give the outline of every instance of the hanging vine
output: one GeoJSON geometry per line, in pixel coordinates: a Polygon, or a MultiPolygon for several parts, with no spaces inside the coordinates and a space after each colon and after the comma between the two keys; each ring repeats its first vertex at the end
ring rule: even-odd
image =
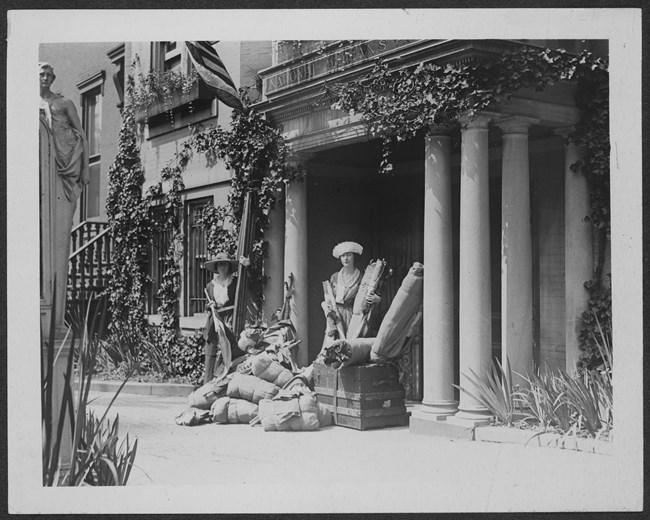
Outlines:
{"type": "Polygon", "coordinates": [[[182,211],[183,207],[181,193],[184,189],[182,174],[192,155],[192,150],[188,143],[183,143],[173,159],[162,171],[160,181],[148,189],[146,197],[149,203],[162,209],[158,216],[156,224],[158,228],[167,232],[169,237],[164,263],[165,269],[161,277],[161,282],[157,296],[161,299],[157,310],[161,317],[161,340],[168,349],[172,348],[177,338],[179,330],[179,310],[178,306],[181,284],[180,262],[183,254],[182,211]]]}
{"type": "Polygon", "coordinates": [[[360,113],[371,137],[380,138],[382,143],[382,160],[379,169],[385,173],[392,172],[391,152],[394,144],[412,138],[429,125],[457,125],[461,116],[471,117],[497,103],[506,101],[518,90],[528,88],[539,90],[561,81],[576,81],[576,102],[582,115],[569,139],[585,148],[581,162],[575,165],[589,180],[593,193],[590,219],[598,228],[609,229],[609,190],[608,81],[607,62],[586,52],[576,56],[561,50],[523,48],[518,51],[505,54],[492,63],[453,64],[439,65],[428,63],[407,69],[391,70],[386,62],[379,61],[371,72],[352,82],[327,86],[327,97],[334,100],[330,108],[345,111],[352,115],[360,113]]]}
{"type": "MultiPolygon", "coordinates": [[[[257,304],[262,304],[265,279],[263,266],[264,258],[268,257],[268,244],[264,239],[265,232],[268,228],[270,212],[284,191],[286,184],[302,179],[303,169],[288,165],[289,151],[280,130],[272,125],[260,114],[251,110],[243,112],[234,112],[230,131],[213,126],[194,134],[189,143],[195,151],[206,155],[210,163],[221,159],[232,174],[227,206],[207,207],[200,221],[207,233],[209,251],[213,254],[223,249],[234,255],[237,243],[237,238],[243,215],[244,203],[247,192],[254,195],[256,215],[250,267],[247,271],[252,292],[257,304]]],[[[242,95],[246,105],[248,100],[245,90],[242,95]]]]}
{"type": "Polygon", "coordinates": [[[423,64],[407,69],[391,70],[385,62],[378,62],[371,72],[352,82],[326,86],[326,97],[333,101],[331,108],[345,111],[352,115],[360,113],[371,137],[380,138],[382,145],[381,172],[390,173],[393,168],[391,156],[394,144],[414,137],[429,125],[458,126],[460,116],[472,117],[499,102],[506,102],[515,92],[525,88],[543,89],[557,82],[567,81],[576,83],[575,102],[580,111],[580,118],[568,139],[582,149],[581,159],[571,167],[575,171],[580,171],[587,179],[591,200],[589,219],[595,230],[593,279],[584,283],[590,296],[579,338],[583,352],[582,366],[594,356],[593,336],[597,333],[595,315],[603,324],[611,314],[611,290],[603,275],[606,242],[610,232],[609,167],[610,146],[609,137],[609,81],[607,61],[586,52],[576,56],[561,50],[523,48],[515,52],[507,53],[490,63],[450,64],[442,66],[431,63],[423,64]]]}

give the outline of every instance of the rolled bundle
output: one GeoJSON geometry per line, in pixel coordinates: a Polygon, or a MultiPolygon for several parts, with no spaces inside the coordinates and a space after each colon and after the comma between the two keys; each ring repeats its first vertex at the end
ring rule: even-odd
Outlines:
{"type": "Polygon", "coordinates": [[[210,409],[210,413],[214,422],[216,423],[225,424],[229,422],[228,418],[229,410],[229,404],[231,400],[229,397],[221,397],[215,401],[212,405],[210,409]]]}
{"type": "Polygon", "coordinates": [[[314,394],[305,394],[289,400],[273,399],[275,400],[265,399],[259,402],[259,417],[265,431],[313,431],[319,429],[318,408],[316,398],[314,394]]]}
{"type": "Polygon", "coordinates": [[[292,372],[283,367],[280,363],[276,361],[267,353],[263,353],[254,357],[251,366],[252,374],[281,388],[289,381],[291,380],[293,376],[292,372]]]}
{"type": "Polygon", "coordinates": [[[370,304],[366,301],[366,297],[369,292],[376,292],[383,277],[386,264],[385,260],[380,259],[373,261],[367,266],[354,302],[353,310],[353,314],[358,314],[367,313],[370,309],[370,304]]]}
{"type": "Polygon", "coordinates": [[[193,392],[188,397],[188,405],[191,407],[206,410],[210,410],[211,405],[220,397],[224,395],[225,385],[217,385],[212,381],[205,384],[193,392]]]}
{"type": "Polygon", "coordinates": [[[346,366],[363,364],[369,362],[371,350],[376,338],[355,338],[348,340],[338,340],[323,349],[323,353],[322,360],[324,364],[336,368],[346,366]]]}
{"type": "Polygon", "coordinates": [[[348,326],[346,336],[347,340],[365,336],[368,331],[368,322],[371,311],[375,304],[369,303],[366,299],[367,295],[371,293],[377,293],[380,289],[384,278],[386,262],[382,258],[370,263],[365,272],[358,292],[355,298],[352,317],[348,326]]]}
{"type": "Polygon", "coordinates": [[[424,268],[421,263],[415,262],[404,279],[393,301],[380,326],[376,340],[372,347],[373,356],[377,358],[395,359],[401,356],[407,334],[417,316],[418,310],[422,304],[423,296],[423,272],[424,268]]]}
{"type": "Polygon", "coordinates": [[[247,375],[239,373],[235,373],[227,387],[227,397],[243,399],[257,404],[263,399],[270,399],[278,393],[279,389],[277,386],[264,380],[252,375],[247,375]]]}
{"type": "Polygon", "coordinates": [[[227,421],[232,424],[241,423],[247,424],[258,415],[258,405],[248,401],[240,399],[231,398],[227,410],[227,421]]]}

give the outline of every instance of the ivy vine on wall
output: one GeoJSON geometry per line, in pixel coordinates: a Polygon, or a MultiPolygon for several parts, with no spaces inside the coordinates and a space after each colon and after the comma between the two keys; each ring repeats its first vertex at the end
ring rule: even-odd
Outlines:
{"type": "MultiPolygon", "coordinates": [[[[180,145],[180,149],[162,171],[160,181],[148,190],[147,199],[151,205],[156,204],[163,208],[158,227],[169,231],[172,235],[165,261],[165,269],[158,295],[160,299],[159,310],[161,317],[162,339],[171,349],[177,337],[179,321],[180,268],[179,263],[182,256],[182,204],[181,193],[184,188],[182,175],[195,152],[205,156],[210,167],[222,160],[232,175],[227,206],[207,206],[198,222],[206,231],[209,253],[214,254],[222,250],[235,255],[246,194],[250,192],[255,195],[256,221],[248,275],[252,294],[257,308],[261,308],[265,280],[263,264],[268,252],[268,245],[264,239],[264,234],[269,225],[269,215],[277,200],[282,196],[286,184],[300,179],[303,173],[301,168],[288,165],[288,149],[280,131],[255,111],[248,109],[243,112],[233,111],[230,130],[215,125],[202,129],[194,126],[191,136],[180,145]]],[[[244,89],[240,94],[247,107],[248,98],[244,89]]]]}

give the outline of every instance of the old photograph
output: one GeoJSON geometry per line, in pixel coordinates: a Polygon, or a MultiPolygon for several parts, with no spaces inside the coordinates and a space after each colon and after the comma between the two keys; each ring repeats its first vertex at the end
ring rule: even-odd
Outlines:
{"type": "Polygon", "coordinates": [[[640,11],[632,9],[379,10],[337,10],[15,11],[8,13],[8,293],[9,511],[16,513],[345,513],[403,512],[636,511],[643,509],[641,217],[640,11]]]}

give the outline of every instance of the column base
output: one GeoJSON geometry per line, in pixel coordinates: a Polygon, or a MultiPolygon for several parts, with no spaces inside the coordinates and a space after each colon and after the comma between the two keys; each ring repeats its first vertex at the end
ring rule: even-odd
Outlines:
{"type": "Polygon", "coordinates": [[[452,416],[458,412],[458,403],[455,401],[448,401],[446,402],[428,403],[424,402],[414,410],[425,417],[436,417],[436,420],[445,420],[447,417],[452,416]]]}
{"type": "Polygon", "coordinates": [[[444,415],[433,414],[416,409],[411,412],[411,416],[409,422],[409,433],[416,434],[442,437],[455,440],[474,440],[474,429],[470,427],[455,425],[449,423],[448,419],[454,417],[450,415],[444,415]]]}
{"type": "Polygon", "coordinates": [[[478,426],[489,425],[492,421],[492,416],[489,412],[475,411],[460,411],[452,417],[447,418],[448,423],[453,425],[471,428],[478,426]]]}

